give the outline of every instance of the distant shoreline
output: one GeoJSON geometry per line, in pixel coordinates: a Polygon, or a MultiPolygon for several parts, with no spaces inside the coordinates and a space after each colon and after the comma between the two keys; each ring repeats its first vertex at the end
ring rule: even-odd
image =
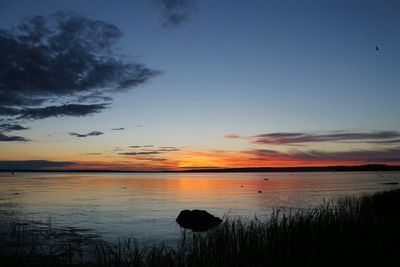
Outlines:
{"type": "Polygon", "coordinates": [[[67,169],[60,170],[30,169],[0,169],[0,172],[55,172],[78,173],[76,172],[93,173],[233,173],[256,172],[262,173],[287,172],[295,173],[308,172],[377,172],[396,171],[400,171],[400,166],[380,164],[366,164],[368,165],[346,166],[320,166],[298,167],[263,167],[241,168],[211,168],[199,169],[177,170],[158,170],[150,171],[139,170],[137,171],[133,170],[129,171],[125,170],[98,170],[76,169],[69,170],[67,169]]]}

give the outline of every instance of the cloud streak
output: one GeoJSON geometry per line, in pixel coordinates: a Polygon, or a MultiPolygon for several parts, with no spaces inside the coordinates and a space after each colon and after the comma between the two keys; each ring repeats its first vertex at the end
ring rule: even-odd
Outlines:
{"type": "Polygon", "coordinates": [[[315,134],[306,133],[298,132],[287,132],[269,133],[257,135],[249,137],[241,137],[237,135],[228,135],[224,138],[235,139],[241,138],[250,139],[252,143],[258,144],[279,145],[292,145],[310,143],[335,142],[340,142],[355,143],[359,142],[372,143],[397,143],[400,136],[400,132],[396,131],[377,131],[373,132],[339,132],[315,134]]]}
{"type": "Polygon", "coordinates": [[[150,155],[154,155],[162,153],[158,151],[143,151],[141,152],[122,152],[118,154],[120,155],[133,156],[150,155]]]}
{"type": "Polygon", "coordinates": [[[0,131],[3,132],[18,131],[25,130],[29,129],[29,128],[21,126],[21,125],[16,124],[2,123],[4,124],[0,124],[0,131]]]}
{"type": "Polygon", "coordinates": [[[333,165],[331,164],[345,163],[349,164],[356,163],[400,163],[400,148],[390,148],[392,149],[372,150],[361,149],[346,151],[323,151],[319,150],[299,151],[295,150],[286,152],[282,152],[274,150],[258,149],[259,150],[244,151],[243,153],[249,156],[249,159],[259,161],[264,161],[265,163],[278,161],[287,163],[296,162],[310,164],[317,164],[319,165],[324,164],[333,165]]]}
{"type": "Polygon", "coordinates": [[[28,128],[17,124],[3,123],[4,124],[0,124],[0,142],[25,142],[30,141],[30,140],[24,137],[19,136],[9,135],[4,134],[4,132],[19,131],[23,130],[27,130],[28,128]]]}
{"type": "Polygon", "coordinates": [[[154,145],[131,145],[133,146],[129,146],[129,148],[145,148],[154,147],[154,145]]]}
{"type": "Polygon", "coordinates": [[[13,141],[22,142],[26,142],[31,140],[24,138],[26,137],[16,136],[11,136],[0,133],[0,142],[15,142],[13,141]]]}
{"type": "Polygon", "coordinates": [[[74,136],[81,138],[83,138],[93,136],[98,136],[104,134],[103,132],[99,131],[93,131],[91,132],[90,132],[86,134],[81,134],[73,132],[70,132],[69,135],[74,136]]]}

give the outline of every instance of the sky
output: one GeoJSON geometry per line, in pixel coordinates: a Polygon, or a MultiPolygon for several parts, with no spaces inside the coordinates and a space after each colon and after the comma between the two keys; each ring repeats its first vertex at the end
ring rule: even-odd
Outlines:
{"type": "Polygon", "coordinates": [[[0,169],[107,169],[130,170],[178,170],[204,168],[314,166],[329,165],[353,165],[379,163],[400,165],[400,89],[400,3],[395,0],[280,1],[136,0],[101,1],[0,0],[0,169]]]}

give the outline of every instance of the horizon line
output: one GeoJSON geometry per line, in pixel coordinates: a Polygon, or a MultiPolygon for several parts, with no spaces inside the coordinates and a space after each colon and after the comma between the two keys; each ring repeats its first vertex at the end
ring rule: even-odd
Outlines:
{"type": "Polygon", "coordinates": [[[305,166],[283,167],[255,167],[219,168],[218,167],[212,168],[200,168],[173,170],[135,170],[101,169],[0,169],[0,173],[9,172],[82,172],[105,173],[110,173],[114,172],[121,173],[175,173],[198,172],[335,172],[358,171],[400,171],[400,165],[374,164],[365,164],[361,165],[337,165],[315,166],[305,166]]]}

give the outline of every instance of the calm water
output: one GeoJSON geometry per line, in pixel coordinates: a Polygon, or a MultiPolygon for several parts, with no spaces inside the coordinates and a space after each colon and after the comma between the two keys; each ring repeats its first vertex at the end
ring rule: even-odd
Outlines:
{"type": "Polygon", "coordinates": [[[400,185],[382,185],[386,182],[400,182],[400,173],[278,173],[243,173],[161,174],[118,174],[56,173],[17,173],[13,175],[0,173],[0,221],[5,221],[18,218],[46,221],[51,216],[52,225],[62,227],[75,227],[79,229],[90,229],[109,241],[133,236],[142,241],[150,242],[177,239],[180,230],[175,220],[181,209],[204,209],[218,216],[226,214],[248,216],[267,216],[276,206],[296,208],[313,206],[333,197],[398,188],[400,185]]]}

